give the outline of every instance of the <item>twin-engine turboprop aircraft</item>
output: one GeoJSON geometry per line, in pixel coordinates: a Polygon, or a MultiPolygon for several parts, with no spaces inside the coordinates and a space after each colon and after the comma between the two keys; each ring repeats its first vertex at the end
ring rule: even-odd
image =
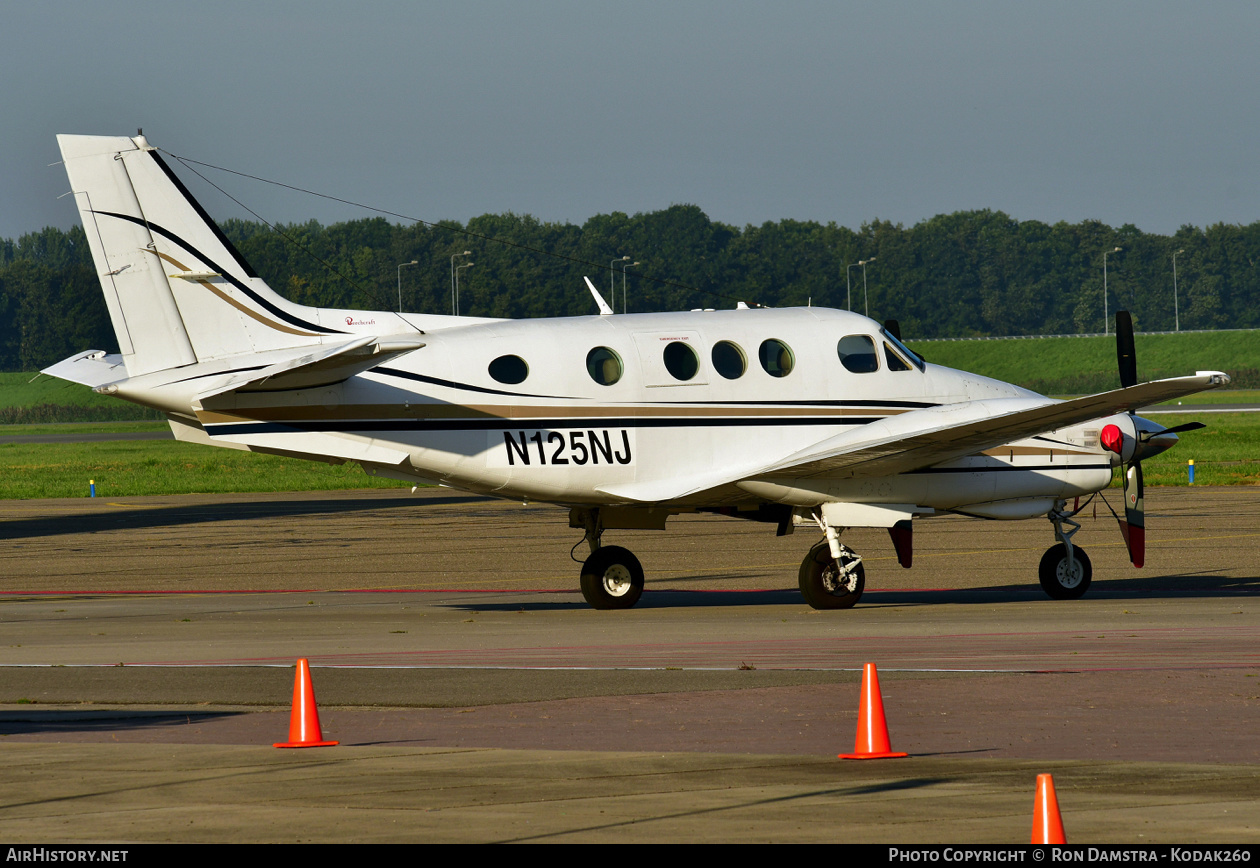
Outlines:
{"type": "Polygon", "coordinates": [[[305,308],[278,296],[258,277],[179,181],[157,150],[141,137],[58,137],[121,352],[86,351],[54,365],[45,372],[166,413],[176,438],[190,442],[333,462],[357,462],[371,475],[564,505],[591,550],[579,578],[583,596],[595,608],[627,608],[638,602],[645,571],[630,551],[600,542],[606,529],[664,528],[670,515],[707,511],[772,523],[781,535],[804,523],[823,534],[801,563],[798,583],[813,608],[851,608],[864,591],[863,560],[839,538],[850,527],[887,527],[901,565],[911,566],[913,519],[948,512],[1002,520],[1047,516],[1058,540],[1040,561],[1040,582],[1051,598],[1078,598],[1092,581],[1089,558],[1070,541],[1077,528],[1066,501],[1107,488],[1116,466],[1126,465],[1126,519],[1121,523],[1134,565],[1142,566],[1144,545],[1141,460],[1173,446],[1178,432],[1131,414],[1135,408],[1229,383],[1219,371],[1137,385],[1131,323],[1118,316],[1122,389],[1060,402],[1012,385],[927,363],[887,328],[854,313],[818,308],[758,309],[615,315],[593,288],[600,316],[519,320],[305,308]]]}

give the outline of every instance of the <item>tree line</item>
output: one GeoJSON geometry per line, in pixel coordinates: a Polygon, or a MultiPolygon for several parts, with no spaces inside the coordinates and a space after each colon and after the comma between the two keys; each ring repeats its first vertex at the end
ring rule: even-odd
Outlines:
{"type": "MultiPolygon", "coordinates": [[[[711,220],[695,205],[679,205],[651,213],[598,215],[581,224],[551,223],[512,213],[434,224],[399,225],[378,217],[324,226],[315,221],[276,227],[235,219],[224,222],[223,231],[274,290],[301,304],[356,309],[397,309],[400,289],[405,311],[450,313],[452,255],[460,269],[460,313],[467,315],[521,318],[589,314],[596,312],[581,277],[588,274],[607,298],[614,282],[620,312],[623,271],[629,312],[732,307],[739,301],[775,307],[799,305],[849,307],[878,319],[897,318],[907,338],[1090,333],[1103,331],[1103,253],[1107,255],[1108,310],[1129,309],[1140,331],[1172,331],[1177,317],[1182,329],[1260,328],[1260,224],[1184,226],[1171,236],[1144,233],[1130,224],[1114,228],[1098,221],[1048,224],[987,210],[939,215],[910,227],[877,220],[855,230],[830,223],[786,220],[739,228],[711,220]],[[1176,257],[1176,315],[1174,311],[1173,253],[1176,257]]],[[[84,348],[117,349],[83,231],[76,226],[68,231],[51,228],[0,242],[0,370],[35,370],[84,348]]]]}

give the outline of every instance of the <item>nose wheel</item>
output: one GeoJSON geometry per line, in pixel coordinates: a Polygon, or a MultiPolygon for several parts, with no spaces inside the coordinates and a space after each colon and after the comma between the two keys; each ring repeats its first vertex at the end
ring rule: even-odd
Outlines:
{"type": "Polygon", "coordinates": [[[584,598],[594,609],[627,609],[633,607],[640,599],[644,585],[644,572],[638,559],[627,549],[617,546],[604,546],[595,550],[584,563],[581,571],[580,586],[584,598]]]}
{"type": "Polygon", "coordinates": [[[1069,560],[1067,549],[1063,543],[1059,543],[1047,550],[1041,560],[1039,569],[1040,584],[1047,595],[1054,599],[1077,599],[1084,595],[1088,589],[1092,579],[1092,565],[1084,550],[1079,547],[1073,547],[1073,557],[1069,560]]]}

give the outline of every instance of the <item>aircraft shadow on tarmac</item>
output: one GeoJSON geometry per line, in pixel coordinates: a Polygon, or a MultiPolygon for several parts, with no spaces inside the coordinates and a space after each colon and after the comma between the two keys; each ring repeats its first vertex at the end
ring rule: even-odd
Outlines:
{"type": "Polygon", "coordinates": [[[246,712],[202,712],[78,710],[66,709],[62,710],[41,708],[28,710],[7,710],[0,714],[0,736],[27,734],[49,734],[79,732],[114,732],[184,726],[237,716],[246,712]]]}
{"type": "MultiPolygon", "coordinates": [[[[1213,570],[1195,574],[1159,575],[1140,578],[1103,580],[1094,583],[1084,599],[1133,600],[1175,598],[1247,597],[1260,595],[1260,577],[1221,576],[1213,570]]],[[[1047,605],[1071,605],[1073,601],[1055,601],[1047,598],[1038,585],[1012,584],[974,588],[905,590],[867,590],[856,608],[952,604],[982,604],[1043,602],[1047,605]]],[[[780,605],[805,606],[799,591],[794,588],[749,591],[653,589],[648,585],[635,609],[780,605]]],[[[442,604],[445,608],[464,611],[558,611],[587,609],[585,602],[577,598],[573,602],[552,600],[505,602],[454,602],[442,604]]]]}
{"type": "Polygon", "coordinates": [[[227,521],[270,519],[310,515],[346,513],[478,502],[486,499],[475,495],[429,498],[419,501],[411,497],[303,500],[264,502],[251,501],[214,504],[182,505],[137,509],[112,509],[107,511],[16,520],[0,523],[0,540],[44,537],[125,529],[169,527],[227,521]]]}

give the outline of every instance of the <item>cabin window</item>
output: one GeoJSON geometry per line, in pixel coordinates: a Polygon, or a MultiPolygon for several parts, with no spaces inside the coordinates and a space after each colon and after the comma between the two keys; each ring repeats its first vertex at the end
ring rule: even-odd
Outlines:
{"type": "Polygon", "coordinates": [[[765,371],[772,376],[778,378],[784,377],[791,373],[794,366],[794,358],[791,350],[786,344],[776,339],[768,339],[760,344],[759,353],[760,363],[765,371]]]}
{"type": "Polygon", "coordinates": [[[519,384],[527,378],[529,370],[528,365],[521,357],[514,355],[505,355],[495,359],[489,364],[488,371],[493,379],[504,384],[519,384]]]}
{"type": "Polygon", "coordinates": [[[684,381],[692,379],[698,371],[699,361],[695,351],[686,341],[676,340],[668,342],[663,351],[663,361],[668,372],[677,380],[684,381]]]}
{"type": "Polygon", "coordinates": [[[878,369],[878,359],[874,342],[868,335],[850,335],[843,338],[838,342],[837,351],[841,363],[848,371],[856,373],[864,373],[873,372],[878,369]]]}
{"type": "Polygon", "coordinates": [[[888,343],[884,343],[884,348],[888,369],[892,371],[906,371],[911,370],[910,364],[905,361],[888,343]]]}
{"type": "Polygon", "coordinates": [[[596,347],[588,353],[586,361],[588,373],[595,382],[601,385],[608,386],[612,385],[619,381],[623,372],[622,360],[615,351],[606,347],[596,347]]]}
{"type": "Polygon", "coordinates": [[[711,356],[714,369],[723,377],[730,380],[737,379],[745,373],[747,364],[745,354],[738,345],[730,341],[722,340],[713,345],[711,356]]]}

